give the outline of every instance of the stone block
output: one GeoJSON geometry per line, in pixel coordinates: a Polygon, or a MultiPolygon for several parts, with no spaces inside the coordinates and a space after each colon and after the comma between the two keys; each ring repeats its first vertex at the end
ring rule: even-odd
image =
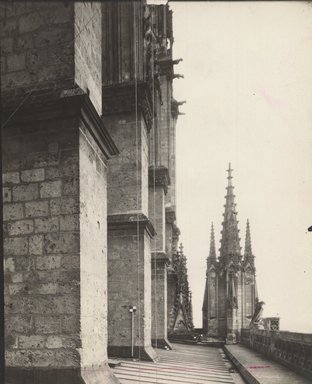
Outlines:
{"type": "Polygon", "coordinates": [[[25,203],[25,217],[36,217],[45,216],[49,215],[49,201],[46,200],[44,201],[29,202],[25,203]]]}
{"type": "Polygon", "coordinates": [[[7,173],[3,173],[2,180],[4,185],[9,184],[18,184],[20,181],[19,172],[5,172],[7,173]]]}
{"type": "Polygon", "coordinates": [[[39,168],[37,169],[23,170],[21,173],[21,180],[24,182],[34,182],[43,181],[45,176],[44,174],[44,170],[43,168],[39,168]]]}
{"type": "Polygon", "coordinates": [[[18,337],[18,340],[19,348],[24,349],[40,349],[44,347],[45,345],[46,340],[45,336],[36,335],[24,336],[26,335],[22,335],[18,337]]]}
{"type": "Polygon", "coordinates": [[[77,255],[64,255],[62,258],[62,268],[69,270],[75,269],[79,269],[80,267],[80,257],[77,255]]]}
{"type": "Polygon", "coordinates": [[[5,274],[7,272],[15,272],[15,267],[14,258],[8,257],[10,258],[4,258],[4,270],[5,274]]]}
{"type": "Polygon", "coordinates": [[[9,284],[8,289],[9,287],[9,294],[12,295],[10,296],[15,295],[25,292],[25,284],[23,283],[17,283],[15,284],[9,284]]]}
{"type": "Polygon", "coordinates": [[[60,216],[60,230],[63,231],[78,231],[79,229],[79,215],[67,215],[65,216],[60,216]]]}
{"type": "Polygon", "coordinates": [[[35,316],[34,317],[34,327],[37,334],[56,334],[60,332],[62,322],[59,316],[51,316],[47,317],[45,316],[37,315],[35,316]]]}
{"type": "Polygon", "coordinates": [[[5,38],[2,38],[0,42],[1,46],[1,52],[5,54],[10,53],[12,52],[13,48],[13,38],[9,37],[5,38]]]}
{"type": "Polygon", "coordinates": [[[12,283],[19,283],[23,282],[23,274],[21,273],[15,273],[11,275],[11,279],[12,283]]]}
{"type": "Polygon", "coordinates": [[[79,320],[76,316],[72,315],[63,315],[62,317],[61,328],[61,332],[64,334],[74,334],[79,332],[80,328],[80,324],[79,320]]]}
{"type": "Polygon", "coordinates": [[[10,204],[4,204],[3,209],[3,220],[6,221],[14,220],[18,220],[23,218],[23,205],[20,203],[14,203],[10,204]]]}
{"type": "Polygon", "coordinates": [[[55,199],[51,199],[50,202],[50,207],[51,215],[57,215],[66,214],[79,213],[79,204],[78,197],[61,197],[63,198],[55,199]]]}
{"type": "Polygon", "coordinates": [[[28,256],[20,256],[15,258],[15,268],[17,272],[25,272],[25,273],[23,281],[29,281],[34,282],[32,281],[36,279],[32,270],[34,269],[34,259],[28,256]],[[28,274],[28,278],[25,278],[26,275],[27,276],[28,274]],[[30,271],[31,271],[31,273],[27,273],[30,271]]]}
{"type": "Polygon", "coordinates": [[[57,283],[53,283],[49,282],[49,283],[38,284],[36,287],[36,293],[46,295],[46,294],[51,295],[57,294],[59,290],[59,288],[58,290],[59,284],[57,283]]]}
{"type": "Polygon", "coordinates": [[[58,348],[62,348],[63,346],[62,338],[60,336],[56,336],[52,335],[54,336],[48,336],[46,346],[51,349],[58,348]]]}
{"type": "Polygon", "coordinates": [[[48,180],[52,180],[57,179],[62,177],[62,173],[60,169],[57,167],[47,167],[45,171],[46,179],[48,180]]]}
{"type": "Polygon", "coordinates": [[[45,235],[44,240],[44,249],[45,253],[49,254],[54,253],[62,253],[60,254],[66,253],[71,254],[79,252],[80,242],[78,234],[70,233],[53,233],[45,235]]]}
{"type": "Polygon", "coordinates": [[[13,186],[13,201],[27,201],[34,200],[38,199],[39,195],[39,193],[38,184],[29,184],[25,185],[13,186]]]}
{"type": "Polygon", "coordinates": [[[17,237],[15,238],[5,238],[4,241],[4,254],[13,256],[26,255],[28,252],[28,239],[24,237],[17,237]]]}
{"type": "Polygon", "coordinates": [[[28,169],[35,168],[39,168],[58,165],[59,161],[58,157],[58,153],[40,152],[42,153],[37,153],[29,155],[23,159],[22,160],[20,164],[21,168],[26,170],[28,169]]]}
{"type": "Polygon", "coordinates": [[[43,250],[43,236],[41,235],[34,235],[29,237],[29,254],[32,255],[41,255],[43,250]]]}
{"type": "Polygon", "coordinates": [[[40,197],[43,198],[47,198],[60,197],[62,193],[62,184],[61,180],[56,180],[58,181],[50,181],[44,182],[40,184],[40,197]]]}
{"type": "Polygon", "coordinates": [[[33,330],[34,328],[34,324],[33,317],[29,315],[7,315],[6,318],[5,326],[6,330],[6,334],[13,333],[11,332],[16,332],[25,334],[29,334],[34,331],[33,330]]]}
{"type": "Polygon", "coordinates": [[[12,54],[8,56],[7,57],[7,72],[13,72],[20,71],[24,69],[25,69],[25,54],[23,53],[19,53],[21,54],[12,54]]]}
{"type": "Polygon", "coordinates": [[[72,178],[64,180],[63,185],[63,195],[77,195],[79,192],[79,182],[78,178],[72,178]]]}
{"type": "Polygon", "coordinates": [[[46,270],[57,269],[61,267],[61,256],[54,255],[52,256],[38,256],[36,260],[36,268],[39,270],[46,270]]]}
{"type": "Polygon", "coordinates": [[[57,232],[59,229],[59,218],[57,217],[48,217],[44,218],[41,218],[35,219],[35,232],[38,233],[42,233],[57,232]]]}
{"type": "Polygon", "coordinates": [[[11,202],[12,198],[12,195],[11,188],[5,187],[3,189],[3,200],[4,204],[6,202],[11,202]]]}
{"type": "Polygon", "coordinates": [[[20,220],[12,223],[8,223],[8,232],[9,236],[27,235],[33,232],[34,228],[33,220],[20,220]]]}

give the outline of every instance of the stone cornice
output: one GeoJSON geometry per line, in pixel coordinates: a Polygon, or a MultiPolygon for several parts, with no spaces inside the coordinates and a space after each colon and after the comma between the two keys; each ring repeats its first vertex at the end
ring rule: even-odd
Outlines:
{"type": "Polygon", "coordinates": [[[8,136],[22,133],[26,126],[31,126],[32,130],[40,129],[40,123],[48,121],[57,120],[64,118],[76,117],[82,121],[99,146],[104,155],[108,158],[119,153],[117,148],[106,128],[102,120],[95,109],[88,95],[84,93],[80,88],[64,91],[60,94],[50,94],[50,97],[43,98],[38,95],[32,97],[32,101],[19,106],[17,110],[16,104],[5,105],[2,111],[4,124],[3,133],[8,136]]]}
{"type": "Polygon", "coordinates": [[[139,81],[135,84],[132,80],[132,82],[106,86],[103,86],[102,91],[102,110],[104,116],[128,112],[136,112],[136,102],[137,104],[137,110],[141,112],[145,121],[148,131],[151,129],[153,120],[152,111],[152,96],[147,82],[139,81]]]}
{"type": "Polygon", "coordinates": [[[160,186],[162,186],[166,195],[168,191],[168,185],[170,185],[170,178],[168,168],[167,168],[163,166],[153,167],[155,166],[150,166],[149,169],[149,187],[160,186]]]}
{"type": "Polygon", "coordinates": [[[123,214],[109,215],[107,216],[108,230],[136,229],[142,230],[142,229],[147,231],[150,237],[156,236],[156,232],[153,225],[146,215],[139,213],[134,213],[132,214],[123,214]]]}
{"type": "Polygon", "coordinates": [[[165,263],[169,265],[170,261],[169,257],[168,257],[167,253],[163,252],[152,252],[152,261],[155,261],[156,259],[156,263],[165,263]]]}

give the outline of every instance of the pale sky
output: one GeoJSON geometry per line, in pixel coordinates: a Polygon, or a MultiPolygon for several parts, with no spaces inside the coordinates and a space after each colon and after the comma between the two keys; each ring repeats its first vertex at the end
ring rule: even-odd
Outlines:
{"type": "Polygon", "coordinates": [[[214,221],[217,250],[219,245],[226,181],[226,170],[229,160],[232,164],[242,248],[244,244],[246,220],[250,219],[253,252],[256,257],[257,279],[259,298],[265,302],[264,316],[281,316],[281,329],[312,333],[312,234],[306,231],[312,223],[312,6],[304,2],[245,2],[237,3],[215,2],[170,2],[173,11],[174,59],[183,58],[183,62],[175,67],[175,72],[183,74],[185,79],[174,80],[174,96],[178,101],[187,100],[186,104],[179,109],[187,114],[178,118],[177,130],[177,217],[185,252],[188,258],[189,281],[193,294],[193,307],[195,326],[202,326],[201,310],[204,291],[206,260],[209,250],[210,225],[214,221]]]}

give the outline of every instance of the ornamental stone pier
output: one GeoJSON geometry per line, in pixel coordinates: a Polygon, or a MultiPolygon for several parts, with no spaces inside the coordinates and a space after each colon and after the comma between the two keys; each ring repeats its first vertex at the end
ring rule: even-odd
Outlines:
{"type": "Polygon", "coordinates": [[[3,135],[4,228],[6,382],[12,384],[28,384],[113,383],[118,381],[111,373],[107,363],[107,197],[107,159],[118,152],[100,117],[102,110],[101,26],[102,22],[101,3],[44,2],[4,3],[1,7],[2,58],[1,75],[2,98],[4,117],[2,121],[3,135]]]}

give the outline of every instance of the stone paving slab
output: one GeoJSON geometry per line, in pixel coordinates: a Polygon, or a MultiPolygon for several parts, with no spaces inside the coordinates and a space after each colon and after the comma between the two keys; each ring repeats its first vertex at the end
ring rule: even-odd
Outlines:
{"type": "Polygon", "coordinates": [[[126,360],[121,360],[121,365],[114,368],[113,372],[119,380],[121,384],[135,383],[166,384],[208,384],[212,383],[227,384],[232,384],[237,383],[230,371],[222,355],[222,349],[191,345],[173,344],[173,350],[169,351],[158,349],[157,351],[159,358],[155,363],[149,362],[126,360]]]}
{"type": "Polygon", "coordinates": [[[263,355],[244,346],[237,344],[235,345],[225,345],[224,348],[226,354],[231,361],[236,367],[247,382],[251,384],[311,384],[310,380],[294,372],[280,364],[267,358],[263,355]]]}

